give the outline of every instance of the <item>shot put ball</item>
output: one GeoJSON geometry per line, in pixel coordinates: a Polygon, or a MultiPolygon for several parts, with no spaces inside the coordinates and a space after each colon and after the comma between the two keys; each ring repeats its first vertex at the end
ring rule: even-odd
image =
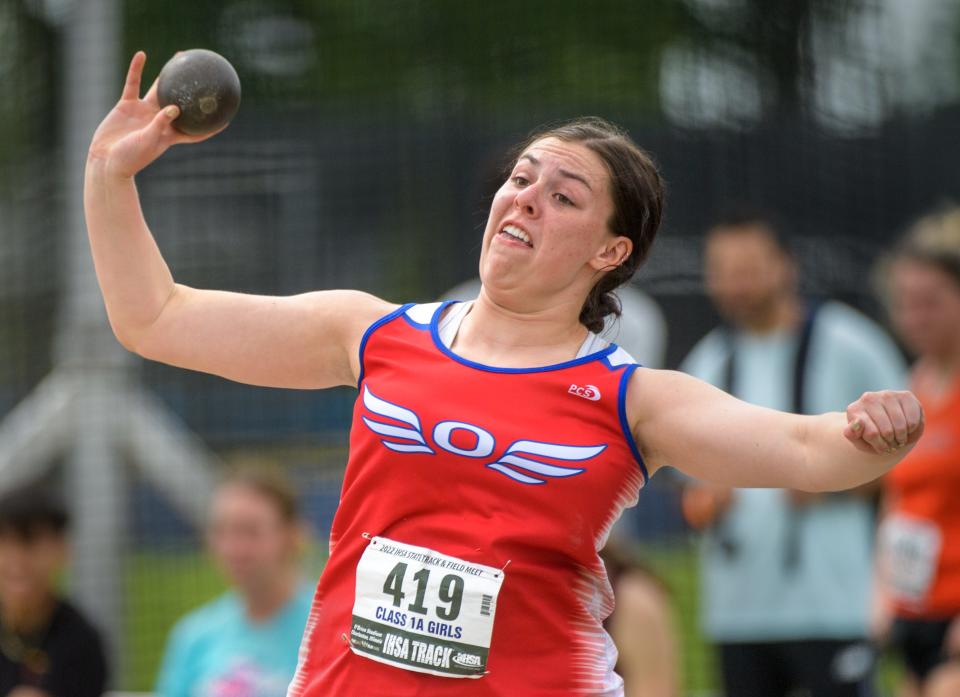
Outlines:
{"type": "Polygon", "coordinates": [[[207,49],[191,49],[177,54],[168,61],[159,74],[157,89],[157,96],[161,107],[176,103],[181,113],[173,122],[174,127],[187,135],[202,135],[217,130],[231,120],[239,107],[241,92],[239,77],[231,64],[221,55],[207,49]]]}

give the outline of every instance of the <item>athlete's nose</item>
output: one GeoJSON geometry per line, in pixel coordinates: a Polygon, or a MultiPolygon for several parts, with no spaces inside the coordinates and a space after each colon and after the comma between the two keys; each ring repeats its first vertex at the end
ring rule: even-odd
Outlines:
{"type": "Polygon", "coordinates": [[[536,217],[539,211],[538,198],[538,188],[536,184],[530,184],[518,192],[515,198],[515,206],[525,214],[530,217],[536,217]]]}

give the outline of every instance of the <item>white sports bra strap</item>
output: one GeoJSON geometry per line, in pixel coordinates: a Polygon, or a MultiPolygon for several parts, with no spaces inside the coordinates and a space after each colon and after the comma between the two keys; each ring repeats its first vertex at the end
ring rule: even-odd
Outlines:
{"type": "MultiPolygon", "coordinates": [[[[447,348],[451,348],[464,318],[469,312],[472,307],[473,301],[462,301],[452,305],[441,319],[438,328],[440,339],[447,348]]],[[[577,353],[576,358],[580,358],[602,350],[610,344],[593,332],[589,332],[577,353]]]]}

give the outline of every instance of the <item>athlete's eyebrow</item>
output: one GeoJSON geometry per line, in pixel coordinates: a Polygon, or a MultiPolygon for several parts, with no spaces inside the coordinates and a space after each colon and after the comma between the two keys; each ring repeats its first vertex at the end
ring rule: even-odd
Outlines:
{"type": "MultiPolygon", "coordinates": [[[[559,169],[558,172],[563,176],[579,181],[592,191],[592,188],[586,178],[576,173],[563,169],[559,169]]],[[[538,166],[542,163],[535,157],[528,153],[524,153],[520,159],[528,159],[534,166],[538,166]]]]}

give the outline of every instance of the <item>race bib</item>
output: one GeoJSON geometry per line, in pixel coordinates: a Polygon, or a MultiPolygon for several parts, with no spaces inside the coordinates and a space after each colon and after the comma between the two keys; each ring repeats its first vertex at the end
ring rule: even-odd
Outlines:
{"type": "Polygon", "coordinates": [[[879,533],[882,575],[892,595],[908,601],[919,602],[923,600],[934,579],[939,560],[942,538],[939,528],[929,521],[895,514],[888,517],[881,526],[879,533]]]}
{"type": "Polygon", "coordinates": [[[375,536],[365,550],[357,567],[355,604],[353,610],[350,645],[354,653],[400,668],[446,677],[479,678],[485,675],[498,597],[504,577],[504,571],[445,555],[429,549],[410,545],[375,536]]]}

